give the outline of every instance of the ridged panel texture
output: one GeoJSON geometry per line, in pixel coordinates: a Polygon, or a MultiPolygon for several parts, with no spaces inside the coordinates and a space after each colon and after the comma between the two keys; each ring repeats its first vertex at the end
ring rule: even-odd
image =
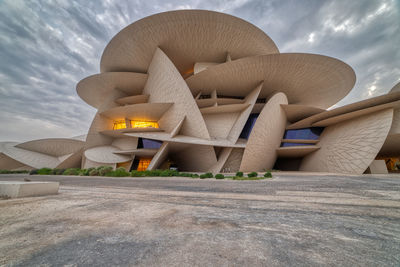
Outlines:
{"type": "Polygon", "coordinates": [[[186,115],[186,118],[181,129],[181,133],[185,135],[206,139],[210,139],[210,137],[206,125],[197,105],[186,83],[171,61],[162,50],[157,48],[148,71],[148,79],[143,92],[150,95],[149,100],[150,103],[160,103],[171,102],[175,104],[168,110],[158,122],[161,129],[162,129],[170,133],[186,115]]]}
{"type": "Polygon", "coordinates": [[[320,137],[320,141],[318,144],[321,148],[317,151],[309,155],[304,158],[300,167],[300,171],[330,172],[337,173],[362,174],[375,158],[382,146],[390,130],[393,116],[393,109],[388,109],[365,116],[339,123],[325,128],[320,137]]]}
{"type": "Polygon", "coordinates": [[[276,149],[279,148],[285,130],[286,122],[286,115],[280,104],[289,104],[286,95],[282,93],[277,93],[268,101],[258,117],[250,134],[244,153],[240,168],[241,171],[262,171],[268,169],[272,169],[277,157],[276,149]]]}

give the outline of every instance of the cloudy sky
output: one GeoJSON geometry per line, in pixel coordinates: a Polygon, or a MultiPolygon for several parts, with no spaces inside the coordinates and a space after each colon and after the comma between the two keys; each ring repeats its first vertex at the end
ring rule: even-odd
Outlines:
{"type": "Polygon", "coordinates": [[[69,137],[86,133],[96,110],[80,100],[76,93],[75,86],[78,81],[87,76],[99,72],[99,65],[102,52],[109,40],[124,27],[137,20],[155,13],[178,9],[208,9],[235,15],[257,25],[274,40],[281,52],[301,52],[321,54],[338,58],[352,66],[357,76],[357,82],[354,89],[339,105],[345,104],[386,93],[400,80],[400,0],[311,1],[255,0],[220,1],[200,0],[185,1],[149,0],[95,0],[91,1],[55,0],[0,0],[0,141],[22,141],[50,137],[69,137]]]}

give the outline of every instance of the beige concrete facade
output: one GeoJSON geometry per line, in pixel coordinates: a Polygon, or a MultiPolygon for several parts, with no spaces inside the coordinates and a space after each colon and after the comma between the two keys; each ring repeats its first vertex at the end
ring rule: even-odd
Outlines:
{"type": "Polygon", "coordinates": [[[123,167],[130,170],[177,168],[183,171],[219,172],[262,171],[278,167],[308,171],[360,174],[367,171],[382,171],[385,157],[400,157],[400,84],[395,85],[387,94],[328,110],[351,91],[356,81],[355,73],[349,65],[330,56],[299,53],[281,53],[269,36],[252,24],[230,15],[204,10],[181,10],[152,15],[133,23],[122,30],[112,39],[103,52],[100,65],[101,73],[87,77],[77,84],[77,93],[86,103],[98,109],[85,140],[67,139],[36,140],[23,143],[0,143],[0,169],[30,169],[44,167],[80,167],[85,168],[102,166],[123,167]]]}

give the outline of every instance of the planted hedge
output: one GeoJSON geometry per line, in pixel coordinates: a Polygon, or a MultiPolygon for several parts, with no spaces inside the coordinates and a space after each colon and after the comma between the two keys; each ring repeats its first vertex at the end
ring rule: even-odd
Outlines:
{"type": "MultiPolygon", "coordinates": [[[[115,170],[110,166],[101,166],[96,168],[81,169],[77,168],[59,169],[54,169],[46,168],[36,169],[29,172],[32,175],[63,175],[86,176],[95,176],[118,177],[173,177],[171,176],[180,177],[185,177],[205,179],[214,177],[214,175],[210,172],[202,174],[201,175],[192,173],[179,172],[175,170],[156,170],[136,171],[136,170],[129,172],[124,169],[125,168],[120,167],[115,170]]],[[[261,177],[256,177],[258,176],[257,172],[249,172],[245,178],[243,172],[237,172],[235,176],[225,176],[220,173],[215,175],[215,179],[223,179],[227,178],[235,180],[259,180],[273,177],[270,171],[268,171],[261,177]]],[[[0,174],[3,173],[27,173],[27,171],[4,171],[0,170],[0,174]]]]}

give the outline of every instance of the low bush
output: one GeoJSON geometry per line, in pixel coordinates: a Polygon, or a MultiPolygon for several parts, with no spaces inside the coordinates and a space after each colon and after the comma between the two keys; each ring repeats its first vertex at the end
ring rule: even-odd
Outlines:
{"type": "Polygon", "coordinates": [[[116,170],[108,172],[107,174],[106,172],[106,176],[115,177],[126,177],[131,175],[130,173],[125,170],[125,168],[121,167],[117,168],[116,170]]]}
{"type": "Polygon", "coordinates": [[[175,170],[163,170],[160,174],[160,176],[167,177],[175,176],[179,176],[179,172],[175,170]]]}
{"type": "Polygon", "coordinates": [[[264,175],[265,178],[272,178],[272,176],[271,172],[267,171],[264,175]]]}
{"type": "Polygon", "coordinates": [[[25,170],[0,170],[0,174],[19,174],[24,173],[28,173],[31,171],[25,170]]]}
{"type": "Polygon", "coordinates": [[[48,175],[52,174],[52,169],[50,168],[43,168],[39,169],[37,174],[42,175],[48,175]]]}
{"type": "Polygon", "coordinates": [[[199,175],[197,174],[192,174],[191,177],[194,178],[199,178],[199,175]]]}
{"type": "Polygon", "coordinates": [[[50,174],[55,175],[62,175],[63,173],[66,169],[59,169],[55,168],[54,170],[53,168],[50,174]]]}
{"type": "Polygon", "coordinates": [[[246,175],[249,177],[257,177],[258,176],[257,172],[251,172],[246,175]]]}
{"type": "Polygon", "coordinates": [[[243,172],[239,171],[236,173],[236,177],[243,177],[243,172]]]}
{"type": "Polygon", "coordinates": [[[144,172],[142,171],[133,170],[132,172],[131,170],[131,177],[142,177],[144,176],[144,172]]]}
{"type": "Polygon", "coordinates": [[[110,166],[101,166],[97,168],[98,171],[100,176],[105,176],[109,173],[113,171],[113,168],[110,166]]]}
{"type": "Polygon", "coordinates": [[[38,173],[38,169],[33,169],[28,173],[31,175],[37,175],[38,173]]]}
{"type": "Polygon", "coordinates": [[[216,174],[215,177],[217,179],[224,179],[225,178],[223,174],[216,174]]]}
{"type": "Polygon", "coordinates": [[[70,168],[66,169],[63,173],[63,175],[78,175],[80,171],[80,169],[78,168],[70,168]]]}
{"type": "Polygon", "coordinates": [[[93,169],[89,171],[89,176],[99,176],[99,171],[97,169],[93,169]]]}
{"type": "Polygon", "coordinates": [[[237,176],[231,178],[234,180],[262,180],[267,178],[264,177],[235,177],[237,176]]]}
{"type": "Polygon", "coordinates": [[[200,175],[201,180],[202,179],[209,178],[213,178],[213,174],[211,173],[207,173],[200,175]]]}

